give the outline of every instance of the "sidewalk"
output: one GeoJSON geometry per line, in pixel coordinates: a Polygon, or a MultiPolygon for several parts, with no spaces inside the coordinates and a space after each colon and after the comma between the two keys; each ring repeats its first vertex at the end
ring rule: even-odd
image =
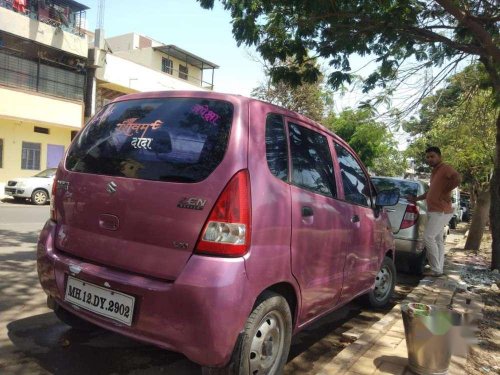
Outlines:
{"type": "MultiPolygon", "coordinates": [[[[405,375],[414,374],[408,368],[408,356],[400,304],[397,304],[388,314],[369,329],[364,331],[356,340],[342,351],[317,374],[319,375],[377,375],[382,374],[405,375]]],[[[478,321],[481,317],[483,306],[480,295],[466,292],[460,279],[460,272],[464,266],[447,261],[445,265],[445,275],[438,278],[430,277],[423,278],[417,287],[409,294],[404,302],[418,302],[446,307],[451,305],[454,310],[468,317],[472,324],[469,328],[477,327],[478,321]]],[[[471,338],[465,338],[457,334],[453,340],[454,347],[448,374],[453,375],[465,374],[464,366],[467,360],[468,347],[471,343],[471,338]]]]}

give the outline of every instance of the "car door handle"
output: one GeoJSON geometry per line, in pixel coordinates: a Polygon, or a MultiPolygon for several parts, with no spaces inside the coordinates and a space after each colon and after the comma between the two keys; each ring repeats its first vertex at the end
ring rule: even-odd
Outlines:
{"type": "Polygon", "coordinates": [[[302,209],[302,216],[305,217],[309,217],[314,215],[314,212],[312,208],[308,206],[303,206],[302,209]]]}
{"type": "Polygon", "coordinates": [[[351,222],[354,223],[359,222],[360,220],[359,216],[358,215],[354,215],[351,219],[351,222]]]}

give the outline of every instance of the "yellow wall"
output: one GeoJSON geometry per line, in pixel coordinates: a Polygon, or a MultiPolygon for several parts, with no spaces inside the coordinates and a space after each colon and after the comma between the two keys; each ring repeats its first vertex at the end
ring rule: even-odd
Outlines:
{"type": "Polygon", "coordinates": [[[0,119],[30,119],[41,123],[54,124],[73,127],[77,129],[81,128],[83,120],[83,102],[67,100],[24,90],[0,86],[0,119]]]}
{"type": "Polygon", "coordinates": [[[3,139],[3,166],[0,170],[0,183],[4,183],[13,178],[20,177],[27,177],[35,174],[39,171],[21,169],[22,146],[22,142],[41,143],[40,170],[46,169],[47,163],[47,144],[62,145],[67,149],[71,141],[71,131],[77,129],[66,128],[55,126],[43,125],[27,120],[8,120],[0,118],[0,139],[3,139]],[[34,133],[34,126],[39,126],[49,128],[49,134],[34,133]]]}

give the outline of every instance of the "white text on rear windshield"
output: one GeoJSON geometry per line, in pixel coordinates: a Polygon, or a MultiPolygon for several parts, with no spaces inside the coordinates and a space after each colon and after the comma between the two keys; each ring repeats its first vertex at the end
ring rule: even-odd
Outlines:
{"type": "Polygon", "coordinates": [[[233,107],[229,102],[198,98],[165,98],[132,100],[113,103],[107,106],[96,115],[71,145],[66,162],[66,168],[70,171],[160,181],[185,182],[198,182],[209,176],[222,160],[227,147],[233,115],[233,107]]]}

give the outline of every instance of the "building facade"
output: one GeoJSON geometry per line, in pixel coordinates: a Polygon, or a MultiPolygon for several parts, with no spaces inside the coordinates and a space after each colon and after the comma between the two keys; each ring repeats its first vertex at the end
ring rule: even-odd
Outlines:
{"type": "Polygon", "coordinates": [[[86,6],[72,0],[0,0],[0,197],[3,192],[3,185],[11,178],[31,176],[45,169],[57,166],[77,132],[93,114],[110,101],[124,94],[142,91],[175,90],[211,90],[213,86],[214,71],[218,66],[178,47],[164,44],[134,33],[127,34],[104,40],[103,32],[99,30],[94,34],[84,30],[86,6]]]}
{"type": "Polygon", "coordinates": [[[76,131],[81,128],[84,111],[84,98],[88,49],[88,42],[81,26],[83,16],[87,7],[72,0],[32,1],[0,0],[0,184],[11,178],[31,176],[44,169],[57,166],[76,131]]]}
{"type": "Polygon", "coordinates": [[[89,51],[89,76],[92,83],[89,87],[86,116],[91,116],[104,105],[117,97],[128,93],[150,91],[179,90],[213,90],[214,72],[219,66],[174,45],[167,45],[136,33],[130,33],[105,39],[102,30],[96,30],[93,46],[89,51]]]}

